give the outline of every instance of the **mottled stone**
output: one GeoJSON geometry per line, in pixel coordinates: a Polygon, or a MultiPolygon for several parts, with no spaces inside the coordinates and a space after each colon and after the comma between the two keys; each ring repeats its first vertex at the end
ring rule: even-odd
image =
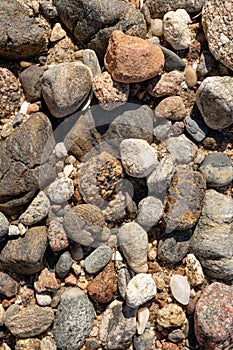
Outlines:
{"type": "Polygon", "coordinates": [[[192,235],[192,234],[191,230],[183,231],[179,231],[173,230],[170,234],[166,234],[159,240],[158,251],[158,255],[160,259],[166,262],[171,263],[177,263],[181,261],[185,257],[188,252],[189,248],[189,242],[192,235]]]}
{"type": "Polygon", "coordinates": [[[52,29],[50,39],[51,42],[55,42],[58,41],[62,39],[66,36],[66,33],[64,29],[63,31],[61,24],[59,23],[55,23],[55,24],[52,29]]]}
{"type": "Polygon", "coordinates": [[[8,233],[9,226],[9,222],[8,220],[3,213],[0,212],[0,240],[4,239],[5,237],[8,233]]]}
{"type": "Polygon", "coordinates": [[[70,270],[73,263],[73,260],[70,253],[67,251],[63,253],[62,253],[59,258],[56,264],[55,269],[56,272],[59,278],[63,278],[67,276],[70,270]]]}
{"type": "Polygon", "coordinates": [[[4,68],[0,67],[0,97],[1,101],[0,110],[0,120],[14,114],[14,113],[18,112],[20,103],[20,99],[21,95],[18,81],[16,77],[11,71],[6,68],[4,68]]]}
{"type": "Polygon", "coordinates": [[[157,97],[170,96],[182,94],[181,93],[186,84],[185,83],[185,77],[184,72],[181,72],[177,70],[175,70],[170,72],[166,72],[162,74],[160,80],[156,79],[153,83],[153,79],[149,87],[149,92],[152,96],[157,97]]]}
{"type": "Polygon", "coordinates": [[[127,35],[120,31],[114,31],[110,38],[104,61],[105,67],[112,76],[114,80],[124,83],[142,82],[160,74],[164,65],[164,56],[162,50],[148,41],[133,36],[127,35]]]}
{"type": "Polygon", "coordinates": [[[44,69],[41,67],[37,65],[32,65],[19,74],[19,78],[27,101],[32,103],[40,100],[41,98],[41,80],[44,73],[44,69]]]}
{"type": "Polygon", "coordinates": [[[192,254],[187,254],[186,258],[185,259],[185,273],[188,278],[189,281],[192,286],[196,286],[201,285],[204,281],[205,276],[204,275],[202,267],[200,263],[196,257],[192,254]]]}
{"type": "Polygon", "coordinates": [[[122,298],[125,299],[126,295],[126,291],[127,285],[131,278],[129,271],[125,268],[121,268],[118,272],[117,278],[118,277],[117,281],[118,285],[118,290],[122,298]]]}
{"type": "Polygon", "coordinates": [[[153,18],[160,17],[166,13],[167,12],[172,10],[183,9],[190,13],[197,12],[201,11],[204,1],[205,0],[180,0],[176,1],[170,0],[165,1],[161,0],[146,0],[146,2],[145,2],[148,7],[153,18]]]}
{"type": "Polygon", "coordinates": [[[156,285],[154,280],[150,274],[139,273],[134,276],[129,282],[126,289],[126,303],[129,307],[136,308],[141,305],[150,300],[155,296],[157,292],[156,285]]]}
{"type": "Polygon", "coordinates": [[[38,305],[43,307],[46,306],[50,306],[52,301],[52,297],[50,293],[46,292],[41,292],[43,293],[37,293],[35,294],[36,300],[38,305]]]}
{"type": "Polygon", "coordinates": [[[138,203],[138,211],[137,222],[143,227],[148,230],[149,229],[158,223],[163,214],[163,204],[160,199],[150,196],[148,196],[138,203]]]}
{"type": "Polygon", "coordinates": [[[35,338],[29,338],[27,339],[21,339],[16,341],[15,350],[40,350],[40,340],[35,338]]]}
{"type": "Polygon", "coordinates": [[[163,35],[163,21],[161,19],[157,18],[156,19],[152,19],[151,22],[151,32],[153,36],[158,36],[158,37],[163,35]]]}
{"type": "Polygon", "coordinates": [[[161,117],[169,119],[173,121],[178,121],[184,119],[187,114],[184,103],[181,97],[179,96],[171,96],[162,100],[158,105],[155,110],[155,113],[156,117],[161,117]]]}
{"type": "Polygon", "coordinates": [[[49,211],[50,203],[49,199],[47,197],[43,191],[41,191],[33,200],[29,206],[24,213],[20,216],[19,221],[25,225],[29,226],[39,222],[47,216],[49,211]]]}
{"type": "Polygon", "coordinates": [[[168,340],[169,340],[174,343],[178,343],[184,340],[185,339],[185,335],[182,331],[181,329],[176,329],[174,330],[168,334],[168,340]]]}
{"type": "Polygon", "coordinates": [[[2,272],[0,272],[0,294],[2,294],[9,298],[14,296],[17,294],[19,287],[19,283],[12,278],[11,276],[6,273],[2,272]]]}
{"type": "Polygon", "coordinates": [[[146,329],[143,334],[139,335],[134,335],[133,339],[133,343],[135,350],[151,350],[155,340],[155,335],[154,331],[150,329],[146,329]]]}
{"type": "Polygon", "coordinates": [[[74,193],[74,187],[72,179],[71,179],[67,177],[63,177],[56,180],[52,183],[50,185],[48,189],[48,194],[52,202],[57,203],[63,203],[67,201],[71,198],[74,193]]]}
{"type": "Polygon", "coordinates": [[[34,287],[35,289],[38,293],[47,291],[48,292],[53,292],[59,289],[60,288],[60,284],[55,277],[55,273],[51,272],[46,268],[42,270],[38,278],[38,281],[34,282],[34,287]]]}
{"type": "Polygon", "coordinates": [[[62,225],[57,218],[52,218],[50,221],[47,234],[50,247],[53,252],[57,252],[62,250],[68,247],[69,245],[68,238],[64,229],[62,225]]]}
{"type": "Polygon", "coordinates": [[[110,247],[106,246],[101,246],[97,248],[89,255],[88,255],[84,262],[84,266],[86,271],[91,274],[95,273],[101,270],[110,260],[112,255],[112,251],[110,247]]]}
{"type": "Polygon", "coordinates": [[[192,119],[188,114],[184,120],[186,130],[191,137],[196,141],[199,142],[203,141],[206,136],[207,132],[207,128],[205,126],[203,122],[201,124],[201,120],[195,121],[197,120],[192,119]]]}
{"type": "Polygon", "coordinates": [[[233,330],[233,320],[232,316],[233,310],[233,287],[225,284],[224,283],[214,282],[204,289],[201,296],[196,305],[195,312],[195,320],[194,324],[195,332],[199,345],[206,349],[221,350],[231,348],[233,341],[232,328],[233,330]]]}
{"type": "Polygon", "coordinates": [[[195,143],[194,143],[190,140],[183,134],[182,135],[175,137],[170,137],[165,141],[166,147],[169,152],[177,164],[185,164],[189,163],[194,160],[195,155],[198,149],[198,148],[195,143]]]}
{"type": "Polygon", "coordinates": [[[40,346],[40,350],[57,350],[57,346],[54,340],[51,336],[45,336],[41,341],[40,346]]]}
{"type": "Polygon", "coordinates": [[[64,344],[67,349],[74,350],[80,349],[83,345],[86,339],[89,335],[92,329],[95,316],[95,311],[93,306],[86,295],[78,288],[69,288],[62,294],[61,299],[55,318],[54,322],[53,331],[56,343],[59,348],[64,348],[64,344]]]}
{"type": "Polygon", "coordinates": [[[27,338],[39,335],[48,329],[52,323],[54,319],[54,313],[51,308],[35,306],[30,306],[26,308],[21,309],[19,305],[14,304],[9,307],[6,312],[4,318],[4,323],[5,325],[13,335],[19,338],[27,338]]]}
{"type": "Polygon", "coordinates": [[[185,323],[187,322],[185,314],[181,307],[175,304],[171,303],[164,306],[163,308],[159,309],[157,316],[157,324],[165,328],[176,327],[181,327],[185,323]]]}

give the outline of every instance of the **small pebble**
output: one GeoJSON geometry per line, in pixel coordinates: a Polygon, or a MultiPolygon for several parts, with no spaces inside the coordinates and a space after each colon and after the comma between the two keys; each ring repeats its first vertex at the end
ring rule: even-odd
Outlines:
{"type": "Polygon", "coordinates": [[[170,280],[170,285],[171,291],[175,299],[183,305],[187,305],[189,303],[190,293],[190,286],[188,282],[188,280],[186,276],[182,276],[178,274],[173,274],[170,280]]]}
{"type": "Polygon", "coordinates": [[[27,113],[28,108],[29,104],[29,102],[25,101],[24,101],[21,106],[20,109],[19,113],[23,115],[26,115],[27,113]]]}
{"type": "Polygon", "coordinates": [[[21,124],[23,120],[23,118],[22,114],[18,114],[20,113],[16,114],[16,115],[13,121],[13,127],[14,127],[21,124]]]}
{"type": "Polygon", "coordinates": [[[58,276],[58,277],[63,278],[67,276],[73,263],[73,260],[69,252],[67,251],[62,254],[61,255],[56,265],[55,270],[58,276]]]}
{"type": "Polygon", "coordinates": [[[19,236],[20,234],[20,232],[17,225],[9,225],[8,234],[8,236],[19,236]]]}
{"type": "Polygon", "coordinates": [[[74,193],[74,188],[73,181],[69,178],[64,177],[57,180],[56,180],[51,184],[50,185],[48,190],[48,194],[52,202],[57,203],[63,203],[70,199],[74,193]]]}
{"type": "Polygon", "coordinates": [[[13,126],[12,122],[7,122],[7,123],[3,125],[1,133],[1,137],[4,138],[6,138],[12,134],[13,130],[13,126]]]}
{"type": "Polygon", "coordinates": [[[187,254],[185,261],[186,266],[185,268],[185,272],[188,278],[188,279],[192,286],[196,286],[201,285],[204,281],[205,276],[204,275],[202,267],[200,263],[194,254],[187,254]]]}
{"type": "Polygon", "coordinates": [[[154,280],[150,274],[138,273],[140,274],[135,275],[129,282],[126,289],[126,303],[129,307],[133,308],[137,308],[139,306],[143,304],[147,301],[152,299],[156,294],[157,292],[156,285],[154,280]]]}
{"type": "Polygon", "coordinates": [[[152,35],[157,36],[162,36],[163,34],[163,21],[161,19],[157,18],[156,19],[152,19],[151,22],[151,31],[152,35]]]}
{"type": "Polygon", "coordinates": [[[180,327],[184,325],[187,321],[185,314],[182,308],[176,304],[170,303],[159,309],[157,316],[157,321],[158,325],[163,327],[165,328],[176,327],[180,327]]]}
{"type": "Polygon", "coordinates": [[[197,74],[195,70],[190,66],[187,66],[185,69],[185,78],[186,84],[187,84],[189,88],[193,88],[197,83],[197,74]]]}
{"type": "Polygon", "coordinates": [[[36,300],[38,305],[43,306],[49,306],[51,304],[52,298],[50,294],[46,293],[36,293],[36,300]]]}
{"type": "Polygon", "coordinates": [[[100,246],[91,253],[85,260],[85,264],[84,266],[86,271],[91,274],[95,273],[99,271],[110,261],[112,253],[112,249],[107,246],[100,246]]]}
{"type": "Polygon", "coordinates": [[[150,196],[148,196],[139,202],[138,207],[138,213],[137,220],[139,224],[143,227],[148,230],[149,229],[158,223],[163,214],[163,204],[160,199],[150,196]]]}
{"type": "Polygon", "coordinates": [[[64,142],[60,142],[58,143],[57,143],[54,149],[56,157],[59,159],[60,159],[64,158],[67,154],[67,150],[65,145],[64,142]]]}
{"type": "Polygon", "coordinates": [[[146,307],[142,308],[139,308],[138,312],[137,313],[137,332],[139,335],[143,334],[147,325],[149,319],[150,313],[149,309],[146,307]]]}
{"type": "Polygon", "coordinates": [[[55,24],[51,32],[50,39],[51,42],[55,42],[58,41],[62,39],[66,36],[66,33],[62,28],[60,23],[55,23],[55,24]]]}
{"type": "Polygon", "coordinates": [[[30,114],[28,115],[38,112],[40,108],[39,108],[38,104],[34,103],[30,103],[28,106],[27,110],[27,114],[30,114]]]}

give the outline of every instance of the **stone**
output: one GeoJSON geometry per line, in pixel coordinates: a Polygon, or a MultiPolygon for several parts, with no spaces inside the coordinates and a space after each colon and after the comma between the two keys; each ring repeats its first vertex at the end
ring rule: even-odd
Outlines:
{"type": "Polygon", "coordinates": [[[120,31],[114,31],[110,37],[108,46],[104,60],[105,67],[111,75],[113,79],[119,82],[126,83],[141,82],[154,77],[160,74],[164,65],[164,56],[162,50],[148,41],[133,36],[127,35],[120,31]]]}
{"type": "Polygon", "coordinates": [[[223,1],[209,0],[204,2],[202,13],[202,23],[206,38],[208,42],[208,46],[210,51],[216,59],[218,61],[232,70],[233,68],[233,61],[231,53],[232,51],[232,37],[231,25],[232,23],[231,18],[228,14],[232,12],[233,8],[231,1],[223,1]]]}
{"type": "Polygon", "coordinates": [[[133,336],[136,332],[136,318],[135,311],[126,306],[120,301],[114,300],[106,309],[102,315],[102,318],[100,326],[100,338],[102,346],[106,349],[126,349],[130,345],[133,336]]]}
{"type": "Polygon", "coordinates": [[[188,278],[189,282],[192,286],[196,286],[201,285],[204,281],[205,276],[204,275],[202,267],[200,263],[194,254],[187,254],[186,258],[185,259],[185,274],[188,278]]]}
{"type": "Polygon", "coordinates": [[[0,306],[0,325],[1,327],[4,326],[4,320],[5,310],[3,306],[2,305],[1,303],[0,306]]]}
{"type": "Polygon", "coordinates": [[[50,156],[52,151],[51,146],[53,144],[52,127],[48,118],[42,113],[39,112],[32,115],[21,127],[16,129],[12,135],[0,143],[0,152],[1,156],[0,163],[0,210],[5,213],[19,213],[19,208],[31,200],[38,189],[54,176],[53,162],[50,156]],[[43,153],[45,149],[45,147],[47,152],[43,153]]]}
{"type": "Polygon", "coordinates": [[[170,136],[174,136],[172,130],[174,125],[176,124],[173,124],[173,126],[171,121],[164,118],[159,118],[157,117],[155,121],[154,129],[153,130],[153,134],[155,138],[156,141],[160,143],[166,141],[170,136]]]}
{"type": "Polygon", "coordinates": [[[19,217],[19,221],[25,225],[30,226],[43,220],[48,214],[50,206],[50,202],[49,200],[43,191],[41,191],[33,200],[24,213],[19,217]]]}
{"type": "Polygon", "coordinates": [[[4,214],[0,212],[0,241],[5,239],[5,238],[8,233],[9,225],[10,225],[8,220],[4,214]]]}
{"type": "Polygon", "coordinates": [[[233,288],[223,283],[215,282],[205,288],[201,296],[196,305],[194,320],[194,328],[197,339],[200,346],[208,347],[215,350],[228,348],[233,344],[232,330],[233,325],[232,316],[232,310],[233,306],[232,299],[233,288]]]}
{"type": "Polygon", "coordinates": [[[126,295],[126,290],[129,280],[130,282],[131,277],[129,272],[126,268],[122,267],[118,272],[118,280],[117,278],[118,286],[118,290],[122,298],[125,299],[126,295]]]}
{"type": "Polygon", "coordinates": [[[196,141],[198,142],[202,142],[205,138],[207,133],[207,128],[200,122],[202,121],[196,121],[193,119],[192,119],[189,115],[185,117],[184,121],[186,130],[191,137],[196,141]]]}
{"type": "Polygon", "coordinates": [[[53,329],[54,337],[58,348],[63,348],[65,344],[68,349],[73,350],[80,349],[84,344],[86,339],[89,335],[92,329],[95,316],[95,311],[93,306],[86,295],[78,288],[69,288],[61,295],[61,301],[58,307],[54,322],[53,329]]]}
{"type": "Polygon", "coordinates": [[[141,226],[147,230],[156,225],[162,216],[163,214],[164,209],[163,208],[163,204],[160,199],[150,196],[148,196],[139,202],[138,207],[138,212],[137,221],[141,226]]]}
{"type": "Polygon", "coordinates": [[[7,310],[4,317],[4,324],[13,335],[20,339],[25,338],[33,337],[39,335],[48,329],[54,320],[54,313],[52,309],[47,307],[40,307],[35,305],[26,307],[21,309],[19,305],[13,304],[7,310]]]}
{"type": "Polygon", "coordinates": [[[174,70],[172,71],[163,73],[158,81],[157,77],[153,82],[153,78],[149,85],[149,89],[148,91],[152,96],[157,97],[180,95],[184,89],[186,84],[185,81],[185,77],[184,72],[182,72],[178,70],[174,70]]]}
{"type": "Polygon", "coordinates": [[[74,187],[72,179],[71,179],[67,177],[63,177],[61,178],[60,178],[51,183],[48,189],[48,194],[51,201],[55,203],[62,203],[66,202],[73,196],[74,192],[74,187]]]}
{"type": "Polygon", "coordinates": [[[14,237],[15,235],[15,237],[20,235],[20,231],[17,225],[9,225],[8,232],[8,236],[10,237],[14,237]]]}
{"type": "Polygon", "coordinates": [[[54,152],[55,150],[55,154],[58,159],[64,159],[64,158],[67,154],[67,150],[65,145],[64,142],[58,142],[55,147],[54,152]]]}
{"type": "Polygon", "coordinates": [[[117,290],[117,276],[112,263],[109,263],[92,281],[88,284],[87,289],[89,295],[95,302],[103,304],[108,303],[112,301],[117,290]]]}
{"type": "Polygon", "coordinates": [[[153,40],[153,36],[152,38],[148,40],[152,42],[156,45],[160,47],[163,52],[165,60],[164,69],[166,72],[170,72],[176,70],[183,70],[185,67],[186,66],[184,62],[177,54],[165,47],[157,43],[155,43],[151,40],[153,40]]]}
{"type": "Polygon", "coordinates": [[[0,16],[0,31],[1,35],[0,46],[0,56],[7,59],[14,60],[30,58],[47,51],[48,38],[50,32],[49,25],[44,19],[39,21],[29,14],[28,8],[26,6],[22,6],[18,1],[14,0],[10,2],[6,0],[1,1],[0,16]]]}
{"type": "Polygon", "coordinates": [[[186,83],[189,88],[193,88],[197,83],[197,79],[198,81],[196,70],[191,66],[186,66],[185,71],[185,79],[186,83]]]}
{"type": "Polygon", "coordinates": [[[187,114],[184,103],[181,97],[179,96],[171,96],[162,100],[158,105],[155,110],[155,113],[156,117],[161,117],[169,119],[173,121],[177,121],[181,120],[185,118],[187,114]]]}
{"type": "Polygon", "coordinates": [[[186,230],[194,226],[199,218],[204,203],[205,191],[206,187],[205,180],[202,174],[199,173],[188,168],[185,169],[181,168],[177,168],[177,170],[173,177],[171,185],[168,191],[168,198],[165,218],[166,226],[166,232],[170,233],[175,230],[186,230]]]}
{"type": "Polygon", "coordinates": [[[50,249],[54,252],[62,251],[63,250],[69,246],[69,243],[68,238],[62,224],[61,224],[57,218],[52,218],[49,223],[48,231],[47,233],[50,249]]]}
{"type": "Polygon", "coordinates": [[[0,97],[1,101],[0,110],[0,120],[9,116],[13,115],[18,112],[20,103],[21,93],[18,81],[16,77],[11,71],[6,68],[0,67],[0,97]]]}
{"type": "Polygon", "coordinates": [[[230,126],[233,122],[232,112],[233,108],[233,99],[232,86],[233,78],[229,76],[216,76],[212,77],[207,77],[201,84],[196,93],[196,102],[198,107],[205,122],[208,127],[215,130],[225,128],[230,126]]]}
{"type": "Polygon", "coordinates": [[[42,270],[44,263],[44,256],[46,251],[47,245],[47,241],[46,226],[36,226],[27,230],[24,236],[18,238],[13,240],[9,240],[6,244],[2,249],[0,255],[0,265],[3,270],[15,272],[19,274],[25,274],[29,275],[34,274],[42,270]]]}
{"type": "Polygon", "coordinates": [[[176,329],[174,330],[168,334],[168,340],[169,340],[174,343],[178,343],[184,340],[185,338],[185,336],[181,329],[176,329]]]}
{"type": "Polygon", "coordinates": [[[55,269],[56,272],[59,278],[63,278],[67,276],[70,270],[73,263],[73,260],[70,253],[67,251],[63,253],[62,253],[59,258],[56,264],[55,269]]]}
{"type": "Polygon", "coordinates": [[[180,327],[184,325],[187,321],[185,314],[181,307],[176,304],[170,303],[159,309],[157,316],[157,324],[165,328],[176,327],[180,327]]]}
{"type": "Polygon", "coordinates": [[[102,73],[101,72],[101,69],[98,58],[94,50],[88,49],[86,49],[82,51],[82,59],[83,63],[89,67],[91,69],[93,78],[98,74],[102,73]]]}
{"type": "Polygon", "coordinates": [[[42,95],[52,115],[58,118],[64,117],[76,112],[89,96],[91,88],[91,84],[92,74],[90,68],[80,62],[67,62],[59,64],[49,66],[49,69],[43,74],[42,81],[42,95]]]}
{"type": "Polygon", "coordinates": [[[129,94],[129,84],[122,83],[116,82],[112,79],[110,74],[107,72],[97,74],[92,81],[92,88],[95,95],[99,103],[102,108],[108,110],[112,110],[117,107],[127,102],[129,94]]]}
{"type": "Polygon", "coordinates": [[[198,149],[198,147],[190,140],[183,134],[182,135],[175,137],[170,137],[165,141],[166,147],[169,152],[177,164],[187,164],[194,160],[195,155],[198,149]]]}
{"type": "Polygon", "coordinates": [[[220,153],[213,153],[206,156],[203,162],[199,168],[199,170],[204,176],[206,178],[207,186],[211,187],[215,187],[228,185],[232,182],[233,178],[233,164],[231,160],[227,155],[220,153]]]}
{"type": "Polygon", "coordinates": [[[232,246],[232,236],[233,214],[233,199],[225,195],[214,190],[207,190],[202,211],[193,235],[190,241],[190,253],[194,254],[201,264],[204,269],[204,272],[209,276],[226,281],[230,281],[233,277],[232,268],[233,263],[232,246]]]}
{"type": "Polygon", "coordinates": [[[45,338],[44,336],[42,340],[41,338],[40,349],[41,350],[57,350],[57,348],[56,344],[54,340],[51,336],[45,336],[45,338]]]}
{"type": "Polygon", "coordinates": [[[89,255],[88,255],[84,262],[84,266],[86,271],[91,274],[95,273],[99,271],[106,265],[107,265],[110,260],[112,255],[112,251],[110,247],[106,246],[101,246],[97,248],[89,255]]]}
{"type": "Polygon", "coordinates": [[[32,103],[41,100],[41,92],[42,94],[41,85],[41,80],[44,73],[44,69],[41,67],[37,65],[33,65],[27,68],[19,74],[19,78],[27,101],[32,103]]]}
{"type": "Polygon", "coordinates": [[[40,306],[49,306],[51,304],[52,300],[52,298],[50,294],[46,292],[41,292],[43,293],[36,293],[35,297],[36,297],[37,304],[40,306]]]}
{"type": "Polygon", "coordinates": [[[7,297],[10,298],[16,295],[19,289],[19,283],[12,278],[11,276],[6,273],[2,272],[0,272],[0,294],[2,294],[7,297]]]}
{"type": "Polygon", "coordinates": [[[42,270],[38,278],[38,281],[34,282],[34,287],[37,293],[46,292],[53,292],[59,289],[60,287],[60,285],[56,278],[54,273],[49,271],[46,267],[45,269],[42,270]]]}
{"type": "Polygon", "coordinates": [[[133,338],[133,343],[135,350],[151,350],[152,347],[154,343],[155,338],[155,334],[153,330],[149,329],[146,329],[143,334],[139,335],[134,335],[133,338]]]}
{"type": "Polygon", "coordinates": [[[186,49],[190,46],[191,42],[191,34],[189,29],[188,24],[191,20],[189,15],[185,9],[181,8],[182,9],[178,9],[175,11],[170,11],[165,14],[163,19],[164,33],[165,40],[170,43],[172,47],[176,50],[182,50],[186,49]]]}
{"type": "Polygon", "coordinates": [[[149,319],[150,313],[149,309],[146,307],[142,307],[144,308],[139,308],[137,314],[137,334],[139,334],[139,335],[143,334],[145,330],[149,319]]]}
{"type": "Polygon", "coordinates": [[[173,274],[171,277],[170,282],[170,286],[173,297],[181,304],[183,305],[187,305],[189,303],[190,293],[190,286],[187,278],[188,277],[177,274],[173,274]]]}
{"type": "Polygon", "coordinates": [[[55,42],[60,40],[64,38],[66,35],[66,33],[64,29],[63,31],[61,24],[57,22],[53,27],[51,32],[50,39],[51,42],[55,42]]]}
{"type": "Polygon", "coordinates": [[[163,21],[161,19],[157,18],[151,20],[151,32],[153,36],[162,36],[163,34],[163,21]]]}
{"type": "Polygon", "coordinates": [[[180,9],[184,9],[189,13],[191,13],[200,12],[202,8],[204,1],[202,0],[179,0],[174,2],[173,0],[169,0],[165,2],[162,0],[146,0],[145,4],[147,5],[150,11],[152,18],[156,18],[162,16],[169,11],[174,10],[180,9]]]}
{"type": "Polygon", "coordinates": [[[134,272],[139,273],[144,273],[148,271],[147,259],[148,237],[146,231],[138,224],[134,222],[124,224],[119,230],[118,237],[118,244],[129,266],[134,272]]]}
{"type": "Polygon", "coordinates": [[[134,308],[136,308],[141,305],[150,300],[156,295],[157,291],[155,282],[152,276],[153,275],[142,273],[138,273],[130,280],[127,286],[126,291],[126,303],[129,307],[134,308]]]}
{"type": "Polygon", "coordinates": [[[197,67],[197,74],[199,79],[204,80],[205,77],[216,71],[218,63],[211,53],[209,51],[205,50],[201,53],[201,54],[198,66],[197,67]]]}
{"type": "Polygon", "coordinates": [[[15,350],[40,350],[40,340],[35,338],[29,338],[27,339],[21,339],[16,341],[15,350]]]}
{"type": "Polygon", "coordinates": [[[139,139],[126,139],[121,142],[120,147],[121,161],[125,171],[130,176],[138,178],[142,178],[148,176],[157,165],[158,163],[157,157],[157,153],[155,149],[147,143],[147,141],[139,139]]]}

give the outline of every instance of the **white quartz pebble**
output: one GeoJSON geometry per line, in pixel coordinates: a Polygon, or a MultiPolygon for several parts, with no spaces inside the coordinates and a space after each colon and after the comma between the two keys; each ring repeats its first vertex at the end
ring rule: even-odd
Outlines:
{"type": "Polygon", "coordinates": [[[172,294],[177,301],[183,305],[187,305],[189,303],[190,293],[190,286],[188,282],[188,280],[186,276],[182,276],[178,274],[173,274],[170,280],[170,286],[172,294]]]}
{"type": "Polygon", "coordinates": [[[147,325],[149,318],[150,313],[148,308],[146,307],[142,307],[144,308],[139,308],[138,312],[137,313],[137,332],[139,335],[143,334],[147,325]]]}

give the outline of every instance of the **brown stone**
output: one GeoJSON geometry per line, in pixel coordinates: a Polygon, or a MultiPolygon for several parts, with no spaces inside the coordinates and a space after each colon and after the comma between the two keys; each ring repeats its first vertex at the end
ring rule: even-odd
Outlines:
{"type": "Polygon", "coordinates": [[[17,341],[15,346],[15,350],[40,350],[40,340],[35,338],[30,338],[26,339],[22,339],[17,341]]]}
{"type": "Polygon", "coordinates": [[[114,293],[116,293],[117,289],[117,276],[112,263],[109,263],[104,269],[104,270],[97,275],[89,284],[87,288],[89,294],[92,299],[96,302],[101,303],[105,303],[109,302],[113,300],[114,293]]]}
{"type": "Polygon", "coordinates": [[[187,114],[184,103],[181,97],[179,96],[171,96],[162,100],[158,105],[155,110],[156,117],[161,117],[172,120],[173,121],[178,121],[184,119],[187,114]]]}
{"type": "Polygon", "coordinates": [[[6,296],[7,297],[12,297],[16,295],[18,291],[19,287],[19,283],[6,273],[2,272],[0,272],[0,294],[2,294],[6,296]]]}
{"type": "Polygon", "coordinates": [[[114,80],[125,83],[140,82],[147,80],[160,74],[164,65],[164,56],[162,50],[157,46],[143,39],[124,34],[123,32],[117,30],[113,32],[110,38],[109,43],[104,60],[105,67],[112,76],[114,80]]]}
{"type": "Polygon", "coordinates": [[[60,288],[60,285],[57,280],[54,273],[49,271],[46,267],[45,269],[42,270],[38,278],[38,281],[35,282],[34,285],[36,291],[38,292],[51,291],[51,292],[55,291],[60,288]]]}

